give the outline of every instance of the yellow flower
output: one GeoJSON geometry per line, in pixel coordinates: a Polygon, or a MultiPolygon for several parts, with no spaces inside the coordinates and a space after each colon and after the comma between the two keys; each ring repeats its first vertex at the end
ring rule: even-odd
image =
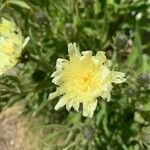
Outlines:
{"type": "Polygon", "coordinates": [[[1,75],[6,72],[14,66],[15,66],[18,61],[18,57],[20,57],[22,50],[29,40],[29,37],[24,40],[23,36],[22,35],[21,31],[16,25],[13,21],[8,20],[4,18],[0,18],[0,75],[1,75]]]}
{"type": "Polygon", "coordinates": [[[79,111],[79,106],[81,102],[83,105],[83,116],[87,116],[92,117],[97,105],[97,99],[98,97],[102,97],[103,99],[107,99],[107,101],[110,101],[110,93],[112,89],[112,83],[121,83],[125,81],[125,74],[121,72],[112,71],[109,69],[111,65],[111,61],[109,60],[105,57],[105,53],[101,51],[97,52],[96,56],[92,56],[92,51],[84,51],[80,54],[79,50],[77,48],[75,43],[73,44],[69,44],[68,46],[69,60],[63,59],[57,59],[56,67],[56,71],[50,76],[55,78],[51,81],[58,86],[56,92],[52,93],[50,93],[49,98],[50,100],[53,99],[58,96],[62,96],[61,97],[59,101],[55,106],[55,110],[57,110],[65,105],[66,105],[67,110],[69,111],[72,106],[76,111],[79,111]]]}

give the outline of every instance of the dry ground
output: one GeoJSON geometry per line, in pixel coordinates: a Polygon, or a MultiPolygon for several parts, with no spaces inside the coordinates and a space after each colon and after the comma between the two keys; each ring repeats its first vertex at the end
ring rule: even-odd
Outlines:
{"type": "Polygon", "coordinates": [[[33,121],[26,118],[20,117],[19,117],[21,113],[24,108],[24,105],[22,104],[15,104],[15,105],[7,109],[2,111],[2,113],[0,113],[0,150],[37,150],[38,148],[38,143],[36,139],[37,138],[32,138],[28,126],[29,128],[29,122],[31,122],[33,121]]]}

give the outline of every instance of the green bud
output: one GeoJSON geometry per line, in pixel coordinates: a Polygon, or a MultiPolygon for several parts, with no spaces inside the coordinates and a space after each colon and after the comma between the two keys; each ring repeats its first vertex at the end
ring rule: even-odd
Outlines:
{"type": "Polygon", "coordinates": [[[114,41],[115,46],[119,49],[124,49],[126,46],[128,42],[128,37],[124,34],[118,34],[115,39],[115,43],[114,41]]]}
{"type": "Polygon", "coordinates": [[[141,74],[138,78],[138,83],[143,87],[147,86],[148,85],[150,80],[149,79],[149,75],[147,74],[143,74],[145,73],[141,74]]]}
{"type": "Polygon", "coordinates": [[[129,97],[133,97],[135,94],[135,92],[132,88],[128,87],[125,92],[128,98],[129,97]]]}
{"type": "Polygon", "coordinates": [[[84,138],[88,140],[93,140],[95,137],[96,133],[95,128],[91,125],[84,125],[86,126],[82,127],[81,132],[84,138]]]}
{"type": "Polygon", "coordinates": [[[71,23],[66,23],[65,26],[65,31],[68,36],[73,36],[74,32],[74,31],[73,27],[71,23]]]}
{"type": "Polygon", "coordinates": [[[49,19],[43,12],[39,12],[35,14],[35,19],[40,26],[45,26],[49,25],[50,21],[49,23],[49,19]]]}

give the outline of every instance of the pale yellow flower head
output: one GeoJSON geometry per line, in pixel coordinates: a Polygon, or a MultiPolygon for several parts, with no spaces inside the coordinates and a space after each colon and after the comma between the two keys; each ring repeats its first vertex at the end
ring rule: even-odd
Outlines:
{"type": "Polygon", "coordinates": [[[29,38],[24,39],[22,35],[21,31],[16,25],[13,21],[8,20],[4,18],[0,18],[0,75],[4,74],[6,72],[14,66],[15,66],[18,61],[19,56],[20,57],[22,50],[27,43],[29,39],[29,38]]]}
{"type": "Polygon", "coordinates": [[[121,72],[111,71],[110,68],[111,64],[110,60],[107,60],[105,53],[101,51],[97,52],[96,56],[92,56],[92,51],[84,51],[80,53],[75,43],[73,44],[68,44],[68,46],[69,60],[63,59],[57,59],[56,67],[56,71],[51,75],[54,79],[51,81],[58,86],[56,92],[50,94],[49,97],[50,100],[53,99],[58,96],[62,96],[58,102],[55,107],[55,111],[56,110],[65,105],[66,105],[67,110],[69,111],[72,106],[76,111],[79,111],[79,106],[81,102],[83,105],[83,116],[87,116],[92,117],[97,105],[97,99],[98,97],[102,97],[103,99],[107,99],[107,101],[110,101],[110,93],[112,89],[112,83],[121,83],[125,81],[125,74],[121,72]]]}

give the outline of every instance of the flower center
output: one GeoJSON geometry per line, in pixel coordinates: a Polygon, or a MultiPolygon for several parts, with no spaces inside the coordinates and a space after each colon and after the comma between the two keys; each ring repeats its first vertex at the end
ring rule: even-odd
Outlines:
{"type": "MultiPolygon", "coordinates": [[[[88,71],[88,72],[82,74],[82,77],[80,74],[81,78],[80,76],[80,82],[77,83],[80,85],[78,85],[80,88],[80,90],[85,92],[86,91],[91,90],[91,89],[96,83],[95,78],[93,73],[88,71]]],[[[78,80],[77,78],[76,80],[78,80]]]]}
{"type": "Polygon", "coordinates": [[[92,75],[90,74],[85,74],[87,75],[83,76],[82,81],[83,79],[83,83],[87,86],[90,84],[92,79],[92,75]]]}

